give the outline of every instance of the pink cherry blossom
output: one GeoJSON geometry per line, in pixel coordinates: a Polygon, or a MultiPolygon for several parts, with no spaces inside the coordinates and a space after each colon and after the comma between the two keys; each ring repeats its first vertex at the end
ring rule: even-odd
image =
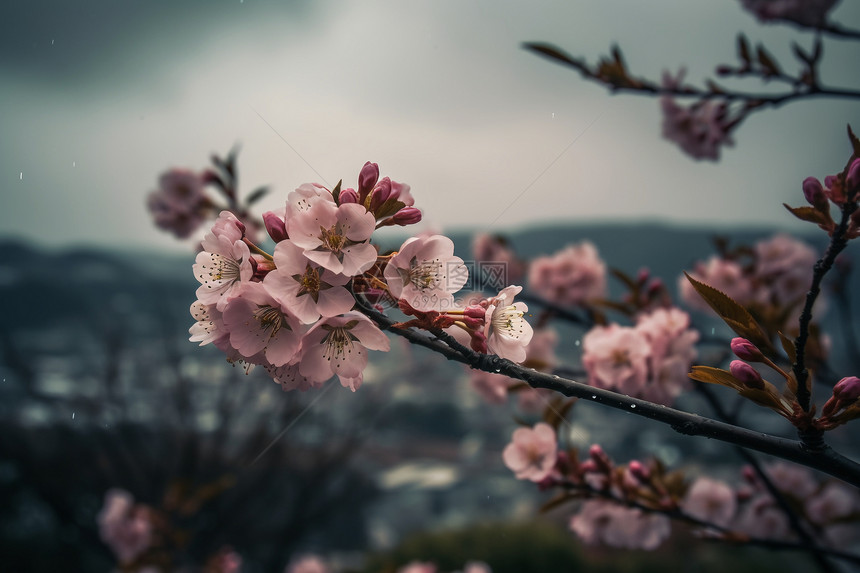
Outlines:
{"type": "Polygon", "coordinates": [[[571,245],[550,257],[539,257],[533,260],[529,268],[528,280],[530,292],[537,294],[549,301],[562,305],[581,305],[591,300],[607,297],[606,265],[600,258],[594,245],[589,242],[583,242],[576,245],[571,245]]]}
{"type": "Polygon", "coordinates": [[[298,390],[304,392],[313,388],[318,388],[322,386],[323,382],[313,382],[301,374],[299,360],[295,357],[291,363],[281,366],[274,366],[270,364],[265,365],[266,370],[276,383],[280,384],[284,391],[298,390]]]}
{"type": "Polygon", "coordinates": [[[492,569],[486,563],[478,561],[471,561],[466,563],[464,567],[463,573],[492,573],[492,569]]]}
{"type": "MultiPolygon", "coordinates": [[[[704,263],[697,263],[694,271],[689,273],[693,278],[726,294],[741,305],[748,305],[753,299],[753,284],[750,278],[746,276],[740,264],[735,261],[712,256],[704,263]]],[[[681,275],[678,282],[681,299],[691,308],[711,312],[710,307],[696,291],[684,275],[681,275]]]]}
{"type": "Polygon", "coordinates": [[[398,569],[396,573],[437,573],[438,569],[434,563],[428,562],[413,561],[398,569]]]}
{"type": "Polygon", "coordinates": [[[505,448],[503,452],[503,458],[505,465],[515,473],[516,478],[539,482],[549,476],[555,467],[558,448],[555,430],[548,424],[542,422],[537,424],[532,428],[518,428],[513,433],[512,440],[505,448]]]}
{"type": "Polygon", "coordinates": [[[368,361],[367,350],[389,351],[390,347],[389,340],[381,330],[362,314],[352,311],[341,316],[322,319],[309,330],[302,341],[302,351],[299,372],[313,383],[322,383],[336,374],[344,387],[349,387],[353,392],[359,388],[363,380],[363,371],[368,361]]]}
{"type": "Polygon", "coordinates": [[[211,343],[229,334],[223,324],[222,313],[218,311],[214,305],[206,305],[196,300],[191,306],[190,311],[192,316],[196,322],[189,328],[189,332],[192,336],[188,339],[192,342],[199,342],[201,346],[211,343]]]}
{"type": "Polygon", "coordinates": [[[124,564],[132,562],[148,548],[152,542],[152,523],[149,517],[147,508],[135,505],[133,497],[129,492],[119,489],[111,489],[105,495],[104,504],[97,517],[100,537],[111,549],[116,555],[120,562],[124,564]]]}
{"type": "Polygon", "coordinates": [[[506,401],[508,393],[508,389],[514,381],[510,377],[500,374],[493,373],[480,370],[470,370],[470,384],[475,391],[490,404],[500,404],[506,401]]]}
{"type": "Polygon", "coordinates": [[[183,169],[173,169],[162,174],[159,180],[159,189],[151,193],[147,199],[147,204],[157,227],[171,232],[179,238],[188,238],[205,220],[210,203],[204,192],[204,184],[202,176],[189,170],[183,169]]]}
{"type": "Polygon", "coordinates": [[[644,387],[648,378],[648,360],[651,347],[644,333],[632,327],[624,327],[614,323],[607,326],[598,326],[591,329],[583,338],[583,366],[588,374],[588,383],[593,386],[606,389],[616,389],[624,394],[637,395],[644,387]]]}
{"type": "Polygon", "coordinates": [[[784,511],[780,508],[769,494],[758,494],[748,500],[743,506],[731,528],[747,534],[753,537],[771,539],[786,539],[790,531],[789,523],[784,511]]]}
{"type": "Polygon", "coordinates": [[[528,308],[523,302],[514,303],[513,299],[523,288],[519,286],[507,286],[497,296],[490,299],[486,310],[485,327],[483,333],[486,338],[489,351],[501,357],[517,362],[523,362],[526,357],[526,347],[529,343],[533,335],[532,326],[523,318],[528,308]]]}
{"type": "Polygon", "coordinates": [[[588,500],[583,503],[579,512],[571,518],[570,528],[583,542],[590,545],[601,544],[620,548],[654,550],[671,534],[670,520],[666,517],[658,514],[647,514],[638,509],[625,507],[609,501],[599,500],[588,500]]]}
{"type": "MultiPolygon", "coordinates": [[[[508,245],[507,240],[500,236],[492,236],[486,233],[479,233],[474,236],[472,243],[472,251],[474,260],[481,264],[498,265],[504,269],[504,276],[499,277],[500,284],[486,285],[497,288],[501,288],[505,284],[515,283],[520,281],[525,277],[526,265],[508,245]]],[[[495,277],[481,277],[491,279],[495,280],[495,277]]]]}
{"type": "Polygon", "coordinates": [[[278,301],[272,297],[261,283],[245,283],[241,290],[227,305],[223,314],[224,325],[230,334],[230,345],[248,360],[257,360],[256,356],[262,352],[268,362],[274,366],[281,366],[290,362],[296,355],[300,347],[303,331],[299,322],[293,314],[278,301]]]}
{"type": "Polygon", "coordinates": [[[756,16],[759,21],[766,22],[782,20],[795,22],[802,25],[812,27],[818,27],[826,22],[827,12],[834,7],[838,0],[741,0],[743,7],[756,16]]]}
{"type": "Polygon", "coordinates": [[[677,308],[659,308],[648,314],[639,315],[635,329],[645,336],[651,348],[648,358],[649,372],[648,381],[642,390],[641,397],[652,402],[669,405],[686,389],[690,387],[688,375],[692,361],[698,356],[695,345],[699,338],[699,333],[689,328],[691,319],[687,313],[677,308]]]}
{"type": "Polygon", "coordinates": [[[245,236],[246,226],[231,212],[226,210],[221,212],[201,243],[202,250],[211,251],[217,248],[219,241],[222,237],[228,239],[231,243],[242,240],[245,236]]]}
{"type": "Polygon", "coordinates": [[[302,323],[311,324],[321,317],[335,316],[349,311],[353,306],[355,301],[352,295],[344,286],[349,280],[348,276],[336,274],[305,257],[302,249],[288,239],[277,244],[273,256],[276,270],[269,272],[264,279],[263,283],[270,295],[287,307],[302,323]]]}
{"type": "Polygon", "coordinates": [[[285,215],[287,222],[298,214],[306,212],[318,201],[325,201],[334,204],[334,199],[330,190],[318,183],[304,183],[288,195],[286,206],[285,215]]]}
{"type": "Polygon", "coordinates": [[[198,253],[193,268],[194,275],[201,284],[196,293],[198,300],[204,304],[215,304],[218,311],[223,311],[229,300],[233,297],[240,286],[250,280],[253,274],[250,252],[248,246],[241,240],[232,241],[226,236],[222,235],[216,239],[209,241],[209,249],[198,253]]]}
{"type": "MultiPolygon", "coordinates": [[[[717,103],[707,100],[695,102],[688,107],[680,106],[672,96],[663,96],[660,101],[663,114],[663,136],[679,145],[683,151],[695,159],[706,159],[715,160],[719,159],[721,145],[734,145],[729,133],[731,128],[728,118],[728,106],[724,103],[717,103]]],[[[665,72],[662,80],[664,88],[673,89],[680,85],[684,74],[683,69],[675,79],[665,72]]]]}
{"type": "Polygon", "coordinates": [[[680,505],[682,510],[687,514],[700,520],[720,526],[726,527],[734,517],[737,507],[735,492],[725,483],[705,477],[699,477],[687,491],[680,505]]]}
{"type": "Polygon", "coordinates": [[[764,295],[762,302],[767,303],[771,297],[778,305],[795,304],[801,301],[811,284],[814,265],[818,257],[812,248],[786,234],[778,234],[767,240],[761,241],[755,244],[756,262],[754,276],[766,287],[761,290],[764,295]]]}
{"type": "Polygon", "coordinates": [[[318,555],[305,555],[293,560],[292,560],[285,570],[285,573],[330,573],[331,569],[326,564],[318,555]]]}
{"type": "MultiPolygon", "coordinates": [[[[784,462],[776,462],[765,466],[765,471],[776,487],[782,492],[789,493],[793,496],[800,499],[805,499],[814,493],[818,485],[811,471],[805,467],[784,462]]],[[[764,489],[763,485],[759,484],[760,488],[764,489]]]]}
{"type": "Polygon", "coordinates": [[[412,308],[421,311],[435,311],[451,310],[454,306],[453,294],[461,289],[468,279],[468,271],[461,258],[454,256],[454,245],[452,240],[442,235],[434,235],[429,237],[412,238],[403,243],[398,253],[391,258],[385,268],[384,275],[392,297],[405,300],[412,308]]]}
{"type": "Polygon", "coordinates": [[[235,551],[228,547],[224,547],[209,560],[205,569],[205,573],[240,573],[242,565],[242,557],[235,551]]]}
{"type": "Polygon", "coordinates": [[[376,261],[377,253],[374,247],[367,242],[375,228],[375,218],[362,205],[349,203],[337,206],[333,202],[318,200],[307,209],[288,219],[287,230],[292,242],[303,249],[305,257],[333,272],[351,277],[368,270],[376,261]]]}
{"type": "Polygon", "coordinates": [[[860,497],[855,489],[847,487],[839,482],[829,482],[819,491],[805,500],[805,506],[806,514],[812,522],[821,525],[833,523],[860,510],[860,497]]]}

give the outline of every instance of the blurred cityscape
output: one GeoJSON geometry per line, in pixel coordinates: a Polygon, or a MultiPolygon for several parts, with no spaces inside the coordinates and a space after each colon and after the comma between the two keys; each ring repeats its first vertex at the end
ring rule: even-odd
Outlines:
{"type": "MultiPolygon", "coordinates": [[[[360,567],[365,552],[392,549],[410,533],[462,528],[484,523],[532,520],[544,498],[531,483],[517,481],[500,460],[518,418],[530,419],[514,405],[490,406],[471,388],[464,368],[394,338],[389,354],[372,353],[364,384],[355,395],[332,380],[317,391],[284,393],[261,369],[249,372],[226,363],[220,351],[188,342],[189,310],[197,284],[191,274],[192,257],[79,249],[52,253],[10,239],[0,243],[0,562],[6,571],[110,571],[113,557],[99,539],[95,519],[107,490],[122,487],[140,501],[170,509],[188,536],[176,543],[191,563],[229,544],[243,555],[246,571],[281,571],[292,555],[309,552],[340,556],[349,567],[360,567]]],[[[711,253],[712,231],[643,227],[542,228],[511,235],[514,247],[525,257],[549,253],[573,241],[592,240],[610,265],[633,274],[646,265],[673,288],[681,271],[711,253]]],[[[575,405],[567,438],[579,449],[598,442],[618,460],[656,456],[670,466],[700,467],[733,481],[741,464],[726,446],[699,438],[683,439],[669,428],[589,403],[575,405]]],[[[580,331],[562,326],[559,356],[574,369],[578,368],[580,331]]],[[[764,431],[791,433],[778,417],[746,410],[744,419],[764,431]]],[[[711,318],[695,315],[704,336],[727,337],[727,332],[711,318]]],[[[858,452],[844,432],[836,432],[835,444],[850,456],[858,452]]],[[[468,259],[470,235],[454,234],[460,256],[468,259]]],[[[692,396],[680,403],[682,409],[707,413],[707,407],[692,396]]],[[[733,233],[732,241],[751,241],[765,232],[733,233]]],[[[550,513],[546,518],[566,528],[565,515],[550,513]]]]}

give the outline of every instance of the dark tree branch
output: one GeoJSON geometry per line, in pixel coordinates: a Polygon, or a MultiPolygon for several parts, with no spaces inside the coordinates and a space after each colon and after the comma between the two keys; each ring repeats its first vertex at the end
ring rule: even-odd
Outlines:
{"type": "Polygon", "coordinates": [[[773,436],[750,430],[595,387],[557,376],[538,372],[493,355],[479,354],[459,344],[449,336],[429,336],[415,330],[395,327],[395,321],[370,306],[361,297],[356,297],[358,309],[380,327],[406,339],[415,344],[432,350],[450,359],[487,372],[499,373],[525,382],[535,388],[545,388],[628,412],[666,424],[681,434],[703,436],[761,452],[806,466],[831,475],[856,487],[860,487],[860,465],[826,446],[822,449],[811,450],[799,441],[773,436]]]}

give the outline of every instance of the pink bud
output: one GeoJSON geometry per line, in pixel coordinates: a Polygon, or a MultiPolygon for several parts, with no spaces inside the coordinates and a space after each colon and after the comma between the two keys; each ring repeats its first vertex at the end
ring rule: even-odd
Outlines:
{"type": "Polygon", "coordinates": [[[599,471],[607,473],[612,469],[612,461],[599,444],[593,444],[589,449],[589,454],[591,458],[597,465],[599,471]]]}
{"type": "Polygon", "coordinates": [[[394,224],[402,226],[418,223],[422,219],[421,211],[414,207],[404,207],[392,217],[394,224]]]}
{"type": "Polygon", "coordinates": [[[628,468],[631,474],[639,480],[639,481],[646,482],[650,479],[650,470],[639,461],[637,460],[633,460],[628,464],[628,468]]]}
{"type": "Polygon", "coordinates": [[[809,177],[804,180],[802,187],[804,196],[808,203],[819,210],[827,209],[828,201],[820,181],[814,177],[809,177]]]}
{"type": "Polygon", "coordinates": [[[359,177],[358,194],[362,203],[378,181],[379,175],[379,169],[377,164],[369,162],[366,162],[361,171],[359,177]]]}
{"type": "Polygon", "coordinates": [[[833,387],[833,395],[842,402],[851,402],[860,398],[860,378],[853,376],[843,378],[833,387]]]}
{"type": "Polygon", "coordinates": [[[359,195],[353,188],[347,188],[340,191],[339,200],[338,198],[340,204],[355,203],[359,203],[359,195]]]}
{"type": "Polygon", "coordinates": [[[860,158],[853,160],[850,166],[846,178],[846,183],[849,193],[855,193],[860,187],[860,158]]]}
{"type": "Polygon", "coordinates": [[[391,183],[390,178],[386,177],[379,181],[371,192],[370,211],[375,212],[391,195],[391,183]]]}
{"type": "Polygon", "coordinates": [[[764,384],[761,375],[750,365],[740,360],[735,360],[730,363],[730,370],[732,375],[746,386],[753,389],[764,389],[764,384]]]}
{"type": "Polygon", "coordinates": [[[483,333],[479,329],[471,333],[470,347],[475,351],[481,353],[487,353],[488,351],[487,340],[483,333]]]}
{"type": "Polygon", "coordinates": [[[464,309],[464,315],[471,318],[482,319],[484,318],[486,313],[486,309],[478,305],[470,305],[464,309]]]}
{"type": "Polygon", "coordinates": [[[470,329],[475,330],[483,328],[484,324],[483,319],[479,319],[471,317],[465,316],[462,318],[462,322],[470,329]]]}
{"type": "Polygon", "coordinates": [[[763,359],[763,355],[759,349],[755,345],[745,338],[737,337],[732,339],[730,345],[731,349],[738,358],[752,362],[758,362],[763,359]]]}
{"type": "Polygon", "coordinates": [[[265,227],[270,237],[277,243],[288,238],[284,220],[274,212],[268,211],[262,215],[265,227]]]}

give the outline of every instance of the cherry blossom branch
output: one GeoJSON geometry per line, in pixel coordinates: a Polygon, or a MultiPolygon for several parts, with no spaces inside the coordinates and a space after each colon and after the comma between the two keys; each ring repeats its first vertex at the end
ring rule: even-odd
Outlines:
{"type": "MultiPolygon", "coordinates": [[[[825,558],[826,549],[821,548],[801,521],[797,513],[783,494],[776,486],[755,456],[745,448],[735,445],[735,450],[753,470],[770,495],[775,501],[788,520],[790,526],[800,539],[803,547],[810,552],[823,571],[834,571],[833,565],[825,558]]],[[[694,387],[709,403],[718,417],[725,421],[736,425],[736,416],[726,411],[715,395],[706,384],[698,384],[694,387]]]]}
{"type": "MultiPolygon", "coordinates": [[[[730,528],[692,516],[678,507],[670,508],[655,507],[636,500],[615,496],[610,490],[596,488],[586,483],[577,483],[570,481],[566,481],[560,484],[565,491],[580,492],[652,514],[659,514],[678,521],[731,536],[726,538],[717,537],[709,538],[715,541],[734,542],[739,541],[736,532],[730,528]]],[[[824,556],[829,556],[851,563],[860,565],[860,555],[842,551],[814,546],[810,547],[805,543],[800,544],[791,542],[754,537],[744,537],[744,543],[773,550],[788,550],[812,552],[824,571],[835,571],[833,566],[824,556]]]]}
{"type": "Polygon", "coordinates": [[[629,92],[652,96],[669,96],[693,98],[702,100],[719,99],[729,102],[736,101],[753,103],[756,107],[767,106],[778,107],[794,100],[821,97],[841,99],[860,99],[860,91],[847,88],[823,87],[817,83],[810,85],[801,83],[800,79],[780,73],[773,73],[768,79],[778,79],[798,85],[807,85],[807,89],[803,90],[796,89],[790,92],[777,94],[736,91],[730,91],[714,86],[707,90],[690,86],[678,87],[661,86],[646,79],[626,76],[620,77],[610,77],[592,69],[584,59],[573,57],[552,44],[540,42],[525,42],[523,48],[562,65],[574,68],[584,79],[604,85],[612,92],[629,92]]]}
{"type": "MultiPolygon", "coordinates": [[[[812,308],[820,292],[820,285],[825,275],[831,268],[837,256],[847,245],[847,231],[852,215],[857,208],[857,202],[848,200],[841,208],[842,217],[839,224],[833,233],[829,244],[823,256],[815,263],[812,283],[806,297],[805,303],[799,319],[799,334],[795,341],[796,358],[792,370],[798,382],[797,397],[798,402],[804,411],[809,412],[811,395],[807,382],[809,374],[805,364],[805,352],[806,344],[809,334],[809,326],[812,319],[812,308]]],[[[807,448],[817,448],[823,446],[822,431],[806,431],[799,434],[807,448]]]]}
{"type": "Polygon", "coordinates": [[[465,364],[474,369],[501,374],[524,381],[534,388],[544,388],[634,414],[666,424],[680,434],[701,436],[719,440],[771,455],[821,471],[860,488],[860,465],[826,446],[821,449],[808,449],[802,442],[765,434],[606,390],[601,389],[555,375],[545,374],[519,365],[493,355],[477,353],[459,343],[449,335],[439,332],[429,336],[412,329],[397,327],[395,321],[367,304],[361,297],[356,297],[358,310],[373,321],[381,328],[440,354],[451,360],[465,364]]]}

